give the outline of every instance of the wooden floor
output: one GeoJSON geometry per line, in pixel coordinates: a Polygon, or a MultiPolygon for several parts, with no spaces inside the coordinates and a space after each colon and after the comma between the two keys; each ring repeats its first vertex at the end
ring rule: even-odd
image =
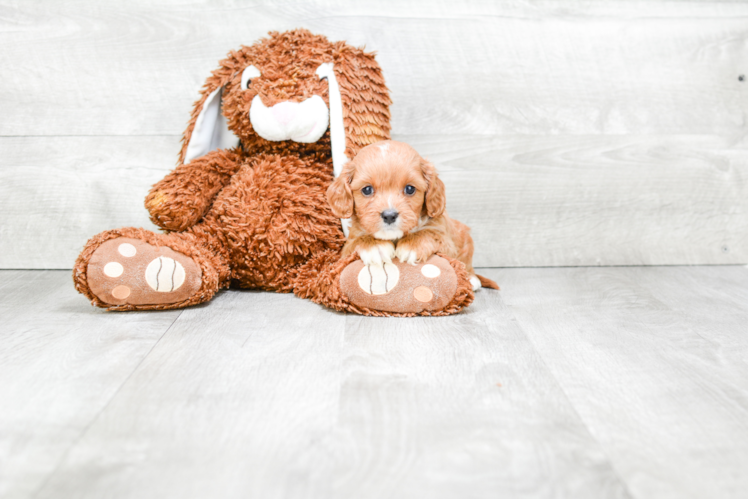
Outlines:
{"type": "Polygon", "coordinates": [[[0,496],[83,497],[145,496],[382,497],[731,497],[748,495],[748,269],[743,266],[701,267],[531,268],[481,270],[502,285],[502,292],[481,291],[468,311],[450,318],[380,319],[338,314],[292,296],[248,291],[225,291],[209,304],[180,311],[111,314],[94,308],[74,292],[69,271],[0,271],[0,496]]]}

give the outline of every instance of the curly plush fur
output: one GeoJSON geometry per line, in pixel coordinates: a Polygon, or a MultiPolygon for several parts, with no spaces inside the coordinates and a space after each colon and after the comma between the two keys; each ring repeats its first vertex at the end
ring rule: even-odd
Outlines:
{"type": "MultiPolygon", "coordinates": [[[[298,103],[319,95],[330,108],[329,82],[314,72],[324,63],[332,63],[342,103],[345,132],[345,155],[352,159],[360,148],[390,136],[389,94],[374,55],[340,42],[332,43],[303,29],[282,33],[273,32],[255,44],[230,53],[208,79],[196,104],[184,136],[178,167],[154,186],[144,201],[153,222],[168,233],[162,235],[134,227],[104,232],[90,239],[74,266],[75,287],[97,306],[118,310],[179,308],[209,300],[218,289],[230,286],[296,293],[333,309],[372,315],[393,315],[351,305],[340,289],[337,277],[351,259],[339,259],[345,239],[340,222],[329,209],[325,194],[333,179],[330,128],[315,143],[264,140],[254,129],[249,112],[256,95],[267,108],[282,102],[298,103]],[[105,303],[91,291],[87,268],[93,254],[105,241],[119,237],[135,238],[155,246],[166,246],[194,260],[202,271],[203,282],[198,293],[180,302],[139,306],[105,303]],[[205,104],[221,88],[222,110],[231,131],[240,139],[238,146],[228,149],[216,149],[186,162],[189,146],[205,104]],[[261,73],[246,90],[242,89],[242,72],[251,64],[261,73]]],[[[470,303],[473,298],[463,265],[451,260],[460,281],[458,293],[445,309],[421,314],[452,314],[470,303]]]]}

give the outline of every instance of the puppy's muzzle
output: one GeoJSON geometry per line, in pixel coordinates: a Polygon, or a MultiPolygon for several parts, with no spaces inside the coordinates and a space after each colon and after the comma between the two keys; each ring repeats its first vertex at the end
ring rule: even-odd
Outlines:
{"type": "Polygon", "coordinates": [[[386,224],[394,224],[400,214],[394,209],[387,209],[382,211],[380,215],[383,220],[386,224]]]}

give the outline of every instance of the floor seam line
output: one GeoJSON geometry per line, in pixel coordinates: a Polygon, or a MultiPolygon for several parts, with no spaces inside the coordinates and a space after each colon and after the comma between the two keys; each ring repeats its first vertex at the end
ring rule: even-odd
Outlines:
{"type": "Polygon", "coordinates": [[[93,425],[110,405],[131,378],[138,370],[143,363],[151,354],[155,348],[174,325],[184,312],[183,309],[164,331],[155,343],[151,347],[108,400],[97,413],[81,431],[76,439],[67,449],[60,458],[56,465],[30,497],[38,498],[40,493],[58,471],[70,453],[84,437],[93,425]]]}
{"type": "Polygon", "coordinates": [[[606,449],[590,428],[589,425],[579,412],[576,406],[571,399],[565,389],[548,364],[530,335],[528,335],[526,327],[521,320],[514,312],[513,307],[507,304],[507,308],[511,310],[512,316],[539,358],[542,364],[553,379],[574,413],[587,431],[589,435],[599,447],[600,451],[603,453],[613,472],[620,482],[624,489],[624,492],[628,498],[638,498],[632,492],[627,482],[618,471],[610,455],[606,449]]]}

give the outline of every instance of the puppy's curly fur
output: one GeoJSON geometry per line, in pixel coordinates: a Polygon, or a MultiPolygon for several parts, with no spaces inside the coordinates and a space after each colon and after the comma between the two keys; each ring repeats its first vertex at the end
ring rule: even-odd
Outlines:
{"type": "Polygon", "coordinates": [[[475,275],[472,265],[474,246],[469,227],[447,215],[445,187],[432,163],[422,157],[409,145],[396,141],[382,141],[361,149],[356,157],[346,165],[340,177],[327,189],[328,200],[336,216],[351,218],[350,234],[342,252],[343,257],[357,252],[366,265],[389,263],[395,256],[402,262],[413,264],[423,262],[436,253],[457,259],[466,265],[474,290],[482,286],[498,288],[493,281],[475,275]]]}

